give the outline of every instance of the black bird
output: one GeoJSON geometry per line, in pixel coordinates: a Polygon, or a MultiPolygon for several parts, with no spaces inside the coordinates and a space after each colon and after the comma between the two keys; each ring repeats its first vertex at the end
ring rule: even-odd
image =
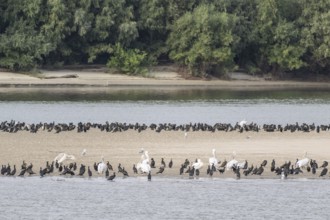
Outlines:
{"type": "Polygon", "coordinates": [[[58,170],[59,168],[59,172],[62,172],[63,171],[63,167],[60,163],[58,170]]]}
{"type": "Polygon", "coordinates": [[[56,159],[55,166],[58,170],[59,166],[58,159],[57,161],[56,159]]]}
{"type": "Polygon", "coordinates": [[[22,169],[18,176],[24,177],[23,176],[25,175],[26,169],[22,169]]]}
{"type": "Polygon", "coordinates": [[[151,158],[150,167],[153,168],[157,168],[155,166],[155,162],[153,158],[151,158]]]}
{"type": "Polygon", "coordinates": [[[263,161],[260,166],[261,166],[265,167],[267,164],[267,160],[263,160],[263,161]]]}
{"type": "Polygon", "coordinates": [[[13,176],[16,174],[16,166],[14,164],[14,168],[11,172],[10,175],[13,176]]]}
{"type": "Polygon", "coordinates": [[[79,169],[79,174],[77,175],[81,176],[84,175],[85,171],[85,165],[81,164],[80,171],[79,169]]]}
{"type": "Polygon", "coordinates": [[[124,167],[123,166],[122,172],[124,176],[124,177],[128,177],[129,176],[127,171],[126,171],[124,167]]]}
{"type": "Polygon", "coordinates": [[[21,167],[22,171],[24,168],[24,171],[27,167],[27,165],[23,159],[23,161],[21,167]]]}
{"type": "Polygon", "coordinates": [[[168,166],[170,167],[168,168],[172,168],[173,164],[173,163],[172,159],[171,159],[168,166]]]}
{"type": "Polygon", "coordinates": [[[241,174],[240,173],[240,169],[241,168],[237,167],[236,172],[236,179],[240,179],[241,174]]]}
{"type": "Polygon", "coordinates": [[[165,169],[166,166],[166,162],[165,164],[164,158],[161,158],[161,164],[165,169]]]}
{"type": "Polygon", "coordinates": [[[207,170],[207,175],[211,174],[210,173],[210,169],[211,171],[210,165],[208,165],[207,170]]]}
{"type": "Polygon", "coordinates": [[[180,170],[180,175],[182,175],[184,171],[185,166],[186,165],[182,164],[180,170]]]}
{"type": "Polygon", "coordinates": [[[113,175],[109,176],[108,179],[108,180],[113,181],[116,176],[115,172],[114,171],[113,175]]]}
{"type": "Polygon", "coordinates": [[[271,172],[274,172],[275,168],[275,160],[273,159],[271,163],[271,172]]]}
{"type": "Polygon", "coordinates": [[[109,169],[106,169],[105,176],[106,178],[109,177],[110,173],[109,175],[109,169]]]}
{"type": "Polygon", "coordinates": [[[256,173],[256,175],[261,175],[262,174],[264,170],[263,166],[260,166],[256,173]]]}
{"type": "Polygon", "coordinates": [[[324,168],[323,169],[320,174],[320,178],[321,177],[327,174],[328,170],[326,167],[324,168]]]}
{"type": "Polygon", "coordinates": [[[188,167],[190,163],[188,159],[185,159],[184,166],[184,168],[187,168],[188,167]]]}
{"type": "Polygon", "coordinates": [[[149,171],[148,176],[148,181],[151,181],[151,171],[149,171]]]}
{"type": "Polygon", "coordinates": [[[108,164],[106,164],[109,170],[113,171],[113,167],[112,166],[109,162],[108,160],[107,163],[108,164]]]}
{"type": "Polygon", "coordinates": [[[198,177],[200,173],[199,169],[196,169],[195,171],[195,175],[198,177]]]}
{"type": "Polygon", "coordinates": [[[324,168],[328,166],[328,162],[326,161],[324,161],[322,165],[321,164],[320,168],[324,168]]]}
{"type": "Polygon", "coordinates": [[[193,167],[191,168],[190,169],[189,174],[189,178],[193,178],[195,172],[195,168],[193,167]]]}
{"type": "Polygon", "coordinates": [[[73,165],[73,170],[76,171],[77,167],[77,165],[75,161],[73,165]]]}
{"type": "Polygon", "coordinates": [[[164,166],[160,166],[159,171],[155,174],[163,173],[165,168],[164,166]]]}
{"type": "Polygon", "coordinates": [[[118,172],[123,172],[123,168],[121,167],[121,163],[119,163],[118,168],[118,172]]]}
{"type": "Polygon", "coordinates": [[[307,168],[307,172],[310,172],[311,170],[310,166],[307,166],[306,170],[307,168]]]}
{"type": "Polygon", "coordinates": [[[227,163],[226,159],[225,159],[220,166],[222,168],[226,166],[227,164],[227,163]]]}
{"type": "Polygon", "coordinates": [[[30,175],[36,174],[32,169],[33,166],[32,163],[27,167],[26,172],[30,175]]]}
{"type": "Polygon", "coordinates": [[[42,167],[40,167],[40,172],[39,170],[40,177],[43,177],[47,172],[47,168],[42,169],[42,167]]]}
{"type": "Polygon", "coordinates": [[[89,165],[88,168],[88,176],[91,177],[92,177],[92,170],[91,172],[89,165]]]}
{"type": "Polygon", "coordinates": [[[95,171],[98,171],[98,167],[95,161],[93,166],[95,171]]]}
{"type": "Polygon", "coordinates": [[[225,172],[225,167],[218,169],[219,173],[222,174],[225,172]]]}
{"type": "Polygon", "coordinates": [[[137,174],[138,172],[136,167],[134,163],[133,166],[133,170],[134,174],[137,174]]]}

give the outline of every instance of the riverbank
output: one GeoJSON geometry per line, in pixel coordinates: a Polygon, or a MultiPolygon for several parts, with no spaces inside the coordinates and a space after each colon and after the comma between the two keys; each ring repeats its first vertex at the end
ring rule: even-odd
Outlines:
{"type": "MultiPolygon", "coordinates": [[[[116,173],[119,162],[127,170],[130,176],[138,176],[132,172],[133,164],[137,164],[140,160],[139,150],[143,148],[148,151],[150,158],[155,158],[156,168],[151,170],[154,176],[158,170],[163,157],[167,165],[172,158],[173,168],[166,167],[164,173],[156,175],[179,177],[179,170],[183,162],[187,159],[192,162],[197,158],[201,159],[204,165],[200,172],[200,177],[205,177],[209,158],[212,156],[212,148],[216,149],[218,161],[231,160],[233,151],[237,152],[235,158],[240,162],[248,161],[248,165],[260,166],[263,160],[268,160],[264,173],[260,176],[250,176],[241,178],[278,178],[275,173],[270,172],[270,162],[275,159],[277,167],[290,160],[293,165],[297,158],[301,160],[307,150],[307,157],[315,160],[321,165],[324,160],[329,160],[330,151],[329,147],[330,143],[328,131],[318,133],[314,132],[305,133],[301,132],[285,133],[250,132],[246,133],[232,132],[188,132],[187,136],[181,131],[164,131],[159,133],[149,130],[140,133],[134,130],[123,132],[107,133],[94,129],[84,133],[78,133],[74,131],[57,133],[42,131],[34,134],[26,131],[15,133],[0,133],[1,145],[0,163],[4,165],[9,163],[12,167],[15,164],[19,173],[23,159],[26,163],[33,163],[33,170],[38,174],[40,167],[45,167],[47,161],[52,161],[60,153],[72,154],[77,158],[73,161],[69,161],[65,163],[76,162],[78,166],[77,174],[81,163],[91,167],[94,176],[98,176],[93,169],[93,163],[100,162],[103,155],[105,161],[110,161],[116,173]],[[80,155],[86,148],[86,155],[80,155]]],[[[318,168],[315,176],[303,169],[303,173],[289,178],[318,178],[322,169],[318,168]]],[[[231,171],[227,171],[223,174],[215,172],[214,177],[235,178],[235,174],[231,171]]],[[[52,175],[59,175],[58,170],[52,175]]]]}
{"type": "Polygon", "coordinates": [[[163,68],[159,68],[149,72],[148,77],[134,76],[119,74],[107,73],[105,69],[89,69],[48,71],[44,70],[35,75],[6,72],[0,72],[0,88],[72,88],[85,88],[93,89],[97,88],[116,89],[124,87],[131,88],[141,88],[156,89],[160,87],[186,89],[197,88],[207,88],[247,90],[250,89],[282,89],[309,88],[330,89],[330,84],[326,82],[284,81],[275,81],[263,78],[245,75],[241,73],[232,73],[229,80],[223,80],[214,78],[210,79],[190,79],[178,73],[175,69],[163,68]]]}

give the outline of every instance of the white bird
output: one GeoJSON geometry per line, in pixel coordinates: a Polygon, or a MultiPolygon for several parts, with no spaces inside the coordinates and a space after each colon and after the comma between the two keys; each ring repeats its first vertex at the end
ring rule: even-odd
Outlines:
{"type": "Polygon", "coordinates": [[[61,153],[57,155],[54,159],[54,161],[58,161],[56,162],[61,163],[65,161],[66,160],[75,160],[75,156],[73,155],[69,155],[65,153],[61,153]]]}
{"type": "Polygon", "coordinates": [[[186,140],[187,136],[187,132],[184,133],[184,137],[186,140]]]}
{"type": "Polygon", "coordinates": [[[212,155],[214,156],[209,158],[209,164],[211,168],[213,166],[211,165],[217,166],[218,165],[218,161],[216,157],[216,150],[214,149],[212,149],[212,155]]]}
{"type": "Polygon", "coordinates": [[[235,150],[232,155],[232,160],[231,160],[227,163],[226,168],[228,170],[232,169],[233,167],[238,165],[238,162],[235,158],[236,154],[235,150]]]}
{"type": "Polygon", "coordinates": [[[195,169],[199,169],[203,167],[203,161],[202,163],[201,159],[198,159],[196,163],[195,161],[192,165],[195,169]]]}
{"type": "Polygon", "coordinates": [[[240,127],[241,126],[242,127],[247,124],[247,121],[245,119],[243,120],[238,123],[240,127]]]}
{"type": "Polygon", "coordinates": [[[149,173],[151,170],[150,163],[149,154],[148,156],[148,151],[144,151],[143,149],[143,156],[142,154],[141,159],[142,161],[138,163],[137,163],[136,167],[138,171],[139,170],[143,173],[149,173]]]}
{"type": "Polygon", "coordinates": [[[301,168],[302,168],[307,166],[309,162],[309,158],[305,157],[307,156],[307,152],[305,152],[304,155],[304,159],[302,159],[296,162],[296,167],[301,168]]]}
{"type": "Polygon", "coordinates": [[[102,157],[102,160],[98,165],[97,169],[99,174],[102,174],[106,171],[107,167],[107,166],[104,162],[104,157],[102,157]]]}
{"type": "Polygon", "coordinates": [[[83,156],[85,156],[87,151],[88,150],[84,149],[83,150],[81,154],[83,156]]]}

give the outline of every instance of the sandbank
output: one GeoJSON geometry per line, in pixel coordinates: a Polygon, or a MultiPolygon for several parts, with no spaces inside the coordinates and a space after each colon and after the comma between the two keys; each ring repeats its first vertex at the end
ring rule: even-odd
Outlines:
{"type": "MultiPolygon", "coordinates": [[[[57,133],[42,131],[34,134],[26,131],[21,131],[17,133],[0,132],[1,144],[0,164],[16,164],[18,171],[23,160],[34,165],[34,171],[38,173],[40,167],[45,167],[46,161],[52,161],[61,152],[75,155],[79,170],[80,163],[93,167],[94,162],[100,162],[103,155],[105,161],[109,161],[117,173],[117,167],[120,162],[131,176],[138,176],[133,174],[132,167],[140,161],[139,149],[143,148],[149,151],[150,157],[155,159],[157,168],[152,170],[153,176],[157,172],[162,157],[167,163],[172,159],[174,164],[172,169],[166,168],[163,174],[156,174],[162,176],[179,177],[179,168],[186,158],[193,162],[198,157],[205,163],[200,175],[205,178],[208,162],[212,149],[216,149],[218,161],[231,160],[233,150],[236,152],[236,159],[240,162],[247,160],[249,165],[259,166],[262,161],[266,159],[268,163],[263,174],[259,176],[250,176],[241,178],[280,178],[270,171],[270,163],[273,158],[276,162],[276,166],[280,166],[286,161],[290,161],[294,164],[297,158],[301,159],[307,150],[307,157],[316,160],[320,165],[325,160],[329,160],[330,150],[330,140],[328,131],[303,133],[304,132],[277,132],[271,133],[263,132],[247,132],[243,133],[235,132],[188,132],[186,138],[183,131],[164,131],[159,133],[149,130],[139,133],[133,130],[111,133],[103,132],[97,129],[93,129],[85,133],[78,133],[74,131],[57,133]],[[87,150],[86,156],[80,155],[84,148],[87,150]]],[[[318,178],[321,169],[319,168],[315,176],[305,170],[303,174],[297,175],[297,177],[310,178],[318,178]]],[[[236,176],[230,171],[226,171],[225,174],[215,173],[214,177],[234,178],[236,176]]],[[[53,175],[59,175],[58,171],[53,175]]],[[[97,176],[96,172],[92,172],[97,176]]]]}

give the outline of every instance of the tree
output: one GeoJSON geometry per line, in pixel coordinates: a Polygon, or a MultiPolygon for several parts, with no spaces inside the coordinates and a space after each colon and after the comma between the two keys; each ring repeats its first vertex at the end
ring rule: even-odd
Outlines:
{"type": "Polygon", "coordinates": [[[193,75],[202,75],[210,73],[217,67],[221,66],[224,68],[229,68],[233,61],[233,54],[231,49],[231,45],[233,42],[232,27],[235,21],[234,21],[233,17],[226,13],[222,12],[218,12],[212,4],[202,4],[192,11],[186,13],[175,22],[172,29],[167,42],[170,48],[170,58],[187,66],[193,75]]]}

